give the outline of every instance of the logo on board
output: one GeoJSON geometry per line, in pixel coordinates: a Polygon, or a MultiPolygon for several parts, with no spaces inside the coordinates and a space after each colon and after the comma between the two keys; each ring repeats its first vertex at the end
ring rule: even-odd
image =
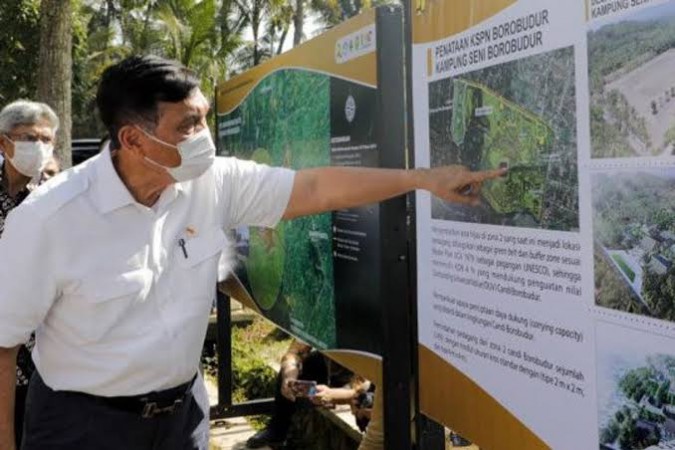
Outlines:
{"type": "Polygon", "coordinates": [[[349,123],[351,123],[354,121],[356,114],[356,102],[353,96],[349,95],[346,102],[345,108],[345,112],[346,118],[349,123]]]}
{"type": "Polygon", "coordinates": [[[337,63],[342,64],[375,51],[376,49],[376,30],[375,25],[371,25],[346,36],[337,41],[335,54],[337,63]]]}

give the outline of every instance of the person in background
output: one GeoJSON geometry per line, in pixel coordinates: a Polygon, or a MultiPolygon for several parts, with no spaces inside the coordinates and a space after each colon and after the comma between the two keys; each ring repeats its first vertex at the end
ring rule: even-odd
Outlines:
{"type": "MultiPolygon", "coordinates": [[[[59,121],[53,110],[46,104],[24,100],[20,100],[5,106],[0,112],[0,151],[2,158],[0,169],[0,237],[4,229],[6,216],[29,195],[32,185],[30,181],[52,176],[58,170],[58,164],[53,158],[53,146],[59,121]]],[[[15,403],[15,438],[20,444],[23,427],[23,418],[29,381],[34,370],[30,353],[35,342],[32,335],[28,342],[20,347],[17,357],[15,403]]]]}
{"type": "Polygon", "coordinates": [[[307,344],[294,339],[281,360],[281,367],[277,379],[273,414],[268,426],[247,440],[247,447],[253,449],[269,446],[280,446],[285,442],[290,428],[293,416],[297,410],[299,404],[311,402],[316,405],[327,405],[331,403],[349,403],[354,395],[354,391],[350,389],[332,389],[328,386],[342,388],[348,386],[353,377],[351,372],[327,358],[307,344]],[[297,380],[316,382],[316,387],[303,395],[299,395],[299,390],[296,386],[297,380]]]}
{"type": "Polygon", "coordinates": [[[319,407],[331,407],[342,404],[350,404],[358,426],[361,432],[366,432],[363,442],[369,442],[368,446],[363,446],[361,450],[382,450],[382,433],[377,434],[380,425],[375,424],[369,432],[371,418],[376,416],[373,412],[374,386],[368,381],[358,376],[314,350],[308,345],[297,340],[293,340],[282,358],[280,371],[278,375],[273,414],[268,426],[247,440],[247,447],[253,449],[269,446],[280,446],[285,443],[293,417],[298,408],[309,404],[319,407]],[[299,389],[297,381],[315,383],[315,386],[306,384],[299,389]]]}
{"type": "Polygon", "coordinates": [[[61,166],[58,160],[54,154],[47,162],[41,173],[41,182],[45,182],[52,178],[56,175],[61,171],[61,166]]]}
{"type": "Polygon", "coordinates": [[[384,437],[383,408],[382,395],[376,391],[374,386],[366,381],[361,387],[357,387],[351,405],[353,413],[360,430],[365,433],[357,450],[384,450],[384,437]]]}

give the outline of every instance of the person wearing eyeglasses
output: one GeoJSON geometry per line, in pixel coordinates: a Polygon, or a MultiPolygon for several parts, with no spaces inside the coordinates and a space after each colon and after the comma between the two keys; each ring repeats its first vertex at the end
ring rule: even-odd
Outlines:
{"type": "Polygon", "coordinates": [[[0,172],[0,235],[4,229],[5,218],[11,210],[23,201],[29,192],[29,183],[34,179],[39,179],[43,170],[52,158],[56,131],[59,125],[58,117],[47,104],[23,100],[19,100],[4,107],[0,112],[0,151],[3,157],[2,168],[0,172]]]}
{"type": "MultiPolygon", "coordinates": [[[[59,125],[58,117],[50,107],[43,103],[21,100],[9,104],[0,111],[0,152],[3,158],[0,169],[0,237],[4,229],[6,216],[27,197],[32,185],[31,180],[40,180],[44,169],[54,170],[48,166],[53,159],[53,148],[56,131],[59,125]]],[[[21,440],[25,402],[29,384],[34,368],[30,353],[34,344],[34,339],[32,335],[28,342],[19,349],[16,368],[15,433],[17,444],[21,440]]],[[[54,161],[55,166],[58,172],[58,163],[54,161]]]]}

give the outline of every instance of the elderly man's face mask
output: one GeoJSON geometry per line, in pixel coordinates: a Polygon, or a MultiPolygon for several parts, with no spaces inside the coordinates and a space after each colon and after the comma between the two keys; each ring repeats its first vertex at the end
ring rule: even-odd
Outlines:
{"type": "Polygon", "coordinates": [[[22,135],[14,136],[14,141],[8,133],[4,136],[7,141],[12,144],[13,150],[11,157],[8,152],[4,152],[6,157],[14,168],[20,173],[28,177],[35,177],[39,175],[42,170],[53,156],[54,146],[50,139],[43,139],[39,136],[28,133],[22,135]]]}

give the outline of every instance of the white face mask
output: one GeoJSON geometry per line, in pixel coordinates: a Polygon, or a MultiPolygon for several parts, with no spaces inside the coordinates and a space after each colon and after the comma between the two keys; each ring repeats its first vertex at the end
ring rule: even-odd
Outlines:
{"type": "Polygon", "coordinates": [[[198,178],[209,169],[215,160],[216,148],[211,136],[210,130],[206,128],[175,145],[167,143],[150,134],[141,128],[140,129],[150,138],[155,141],[164,145],[177,149],[181,158],[181,162],[179,166],[175,167],[166,167],[146,157],[146,160],[157,166],[164,168],[177,182],[183,182],[198,178]]]}
{"type": "Polygon", "coordinates": [[[7,139],[14,144],[14,156],[8,159],[14,168],[23,175],[30,177],[37,177],[45,166],[50,158],[52,157],[54,148],[52,144],[47,144],[40,141],[33,142],[27,141],[12,141],[6,136],[7,139]]]}

